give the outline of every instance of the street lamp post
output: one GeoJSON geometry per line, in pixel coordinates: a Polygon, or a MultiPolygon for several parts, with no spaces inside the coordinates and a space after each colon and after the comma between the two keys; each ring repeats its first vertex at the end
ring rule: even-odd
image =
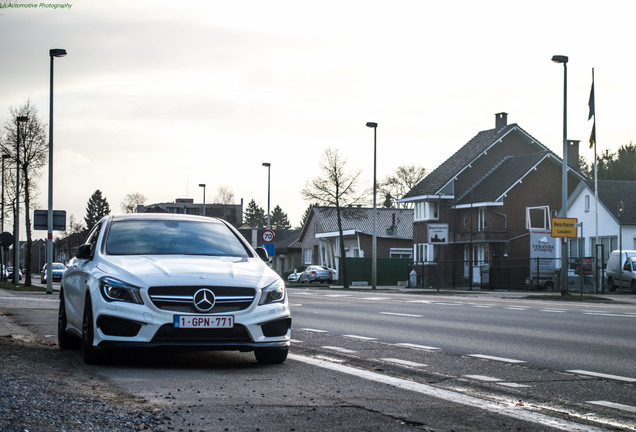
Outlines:
{"type": "Polygon", "coordinates": [[[52,294],[52,272],[53,250],[53,165],[53,94],[54,72],[54,57],[63,57],[67,55],[66,49],[49,49],[50,61],[50,98],[49,121],[49,168],[48,201],[47,224],[47,267],[46,271],[47,281],[46,290],[47,294],[52,294]]]}
{"type": "Polygon", "coordinates": [[[366,126],[374,129],[374,149],[373,153],[374,157],[373,178],[373,226],[372,249],[372,289],[377,289],[377,201],[376,197],[377,193],[377,183],[376,179],[377,173],[377,128],[378,124],[375,122],[367,122],[366,126]]]}
{"type": "MultiPolygon", "coordinates": [[[[11,156],[4,154],[2,156],[2,183],[1,190],[2,194],[1,201],[1,209],[0,213],[1,225],[0,232],[4,234],[4,184],[5,160],[11,156]]],[[[1,270],[0,281],[6,281],[5,274],[6,262],[5,255],[5,251],[6,245],[2,244],[0,248],[2,272],[1,270]]]]}
{"type": "Polygon", "coordinates": [[[619,273],[620,271],[619,284],[619,289],[622,289],[623,273],[623,267],[624,265],[622,253],[622,217],[624,209],[624,205],[622,200],[618,203],[619,226],[619,258],[620,266],[619,273]]]}
{"type": "MultiPolygon", "coordinates": [[[[563,153],[562,176],[562,194],[561,217],[567,218],[567,169],[568,165],[567,156],[568,145],[567,140],[567,67],[568,57],[563,55],[555,55],[551,58],[553,62],[563,64],[564,69],[563,114],[563,153]]],[[[561,247],[562,254],[561,277],[561,295],[566,296],[568,292],[568,261],[567,238],[564,238],[561,247]]]]}
{"type": "Polygon", "coordinates": [[[203,198],[202,215],[204,216],[206,215],[206,211],[205,207],[206,203],[205,195],[206,189],[206,184],[202,184],[204,183],[198,185],[203,188],[203,198]]]}
{"type": "Polygon", "coordinates": [[[265,162],[261,165],[268,168],[268,184],[267,205],[267,229],[269,230],[271,226],[271,222],[270,203],[270,179],[271,163],[265,162]]]}

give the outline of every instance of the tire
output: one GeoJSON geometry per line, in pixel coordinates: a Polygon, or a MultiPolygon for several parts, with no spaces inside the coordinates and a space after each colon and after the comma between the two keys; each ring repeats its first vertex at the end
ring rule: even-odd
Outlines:
{"type": "Polygon", "coordinates": [[[632,293],[636,293],[636,280],[632,280],[631,283],[631,291],[632,293]]]}
{"type": "Polygon", "coordinates": [[[608,278],[608,288],[610,292],[614,292],[616,289],[616,285],[615,285],[613,280],[610,276],[610,278],[608,278]]]}
{"type": "Polygon", "coordinates": [[[82,325],[82,333],[81,352],[84,363],[89,364],[99,364],[101,361],[101,356],[99,350],[93,346],[94,338],[94,329],[92,305],[90,295],[87,295],[85,303],[84,313],[82,325]]]}
{"type": "Polygon", "coordinates": [[[554,283],[550,281],[543,283],[543,288],[547,291],[553,291],[554,289],[554,283]]]}
{"type": "Polygon", "coordinates": [[[66,331],[67,322],[65,306],[64,297],[63,291],[60,291],[60,301],[58,313],[58,331],[57,329],[58,344],[59,348],[63,350],[76,349],[81,346],[81,339],[71,334],[66,331]]]}
{"type": "Polygon", "coordinates": [[[289,348],[285,347],[286,348],[269,348],[255,349],[254,353],[257,360],[259,364],[280,364],[284,363],[287,357],[289,348]]]}

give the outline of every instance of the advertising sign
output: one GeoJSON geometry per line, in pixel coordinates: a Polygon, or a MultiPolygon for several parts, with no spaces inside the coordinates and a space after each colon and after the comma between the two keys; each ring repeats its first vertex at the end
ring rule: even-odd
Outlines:
{"type": "Polygon", "coordinates": [[[556,258],[556,242],[550,231],[544,230],[530,230],[530,276],[537,279],[537,272],[539,279],[552,279],[555,268],[556,258]]]}
{"type": "Polygon", "coordinates": [[[439,223],[435,224],[428,224],[428,234],[427,238],[429,243],[434,244],[448,244],[448,224],[439,223]]]}

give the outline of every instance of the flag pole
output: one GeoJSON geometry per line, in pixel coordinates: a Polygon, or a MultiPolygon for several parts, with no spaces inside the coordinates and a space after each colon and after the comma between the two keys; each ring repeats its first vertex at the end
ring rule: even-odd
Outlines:
{"type": "MultiPolygon", "coordinates": [[[[595,205],[595,249],[594,254],[596,254],[598,250],[598,203],[599,199],[598,194],[598,182],[597,159],[596,126],[595,102],[594,87],[595,82],[594,75],[594,68],[592,68],[592,92],[590,98],[590,113],[594,115],[594,119],[591,139],[593,140],[594,154],[594,183],[595,205]]],[[[599,278],[597,274],[595,278],[595,287],[597,293],[598,291],[598,286],[599,278]]],[[[598,263],[598,256],[597,259],[597,268],[599,268],[598,263]]]]}

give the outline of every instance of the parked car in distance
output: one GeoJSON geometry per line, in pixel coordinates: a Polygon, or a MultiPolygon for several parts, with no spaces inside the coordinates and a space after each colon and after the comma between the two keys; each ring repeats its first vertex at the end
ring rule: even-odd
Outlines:
{"type": "Polygon", "coordinates": [[[304,270],[300,275],[299,282],[305,282],[310,283],[315,282],[328,283],[332,283],[334,275],[332,270],[325,266],[311,265],[304,270]]]}
{"type": "Polygon", "coordinates": [[[290,274],[287,279],[288,281],[294,283],[299,281],[300,275],[301,273],[294,271],[294,273],[290,274]]]}
{"type": "MultiPolygon", "coordinates": [[[[52,263],[52,281],[57,282],[61,281],[63,274],[67,267],[62,263],[52,263]]],[[[46,263],[42,269],[40,273],[40,281],[43,285],[46,281],[48,276],[47,265],[46,263]]]]}
{"type": "MultiPolygon", "coordinates": [[[[14,277],[13,267],[8,267],[7,270],[7,275],[8,273],[7,280],[12,281],[14,277]]],[[[20,271],[18,271],[18,276],[20,281],[22,278],[22,272],[20,271]]]]}
{"type": "Polygon", "coordinates": [[[610,256],[607,263],[606,270],[608,287],[610,291],[614,291],[618,288],[631,288],[632,292],[636,292],[636,251],[630,250],[623,250],[621,255],[621,251],[617,250],[611,252],[610,256]]]}
{"type": "Polygon", "coordinates": [[[290,344],[291,317],[285,284],[279,275],[266,264],[267,254],[264,248],[253,249],[236,229],[221,219],[180,214],[132,214],[104,217],[91,231],[62,277],[58,318],[58,344],[61,349],[79,348],[86,364],[99,363],[105,350],[145,348],[253,351],[258,363],[279,364],[286,360],[290,344]]]}

